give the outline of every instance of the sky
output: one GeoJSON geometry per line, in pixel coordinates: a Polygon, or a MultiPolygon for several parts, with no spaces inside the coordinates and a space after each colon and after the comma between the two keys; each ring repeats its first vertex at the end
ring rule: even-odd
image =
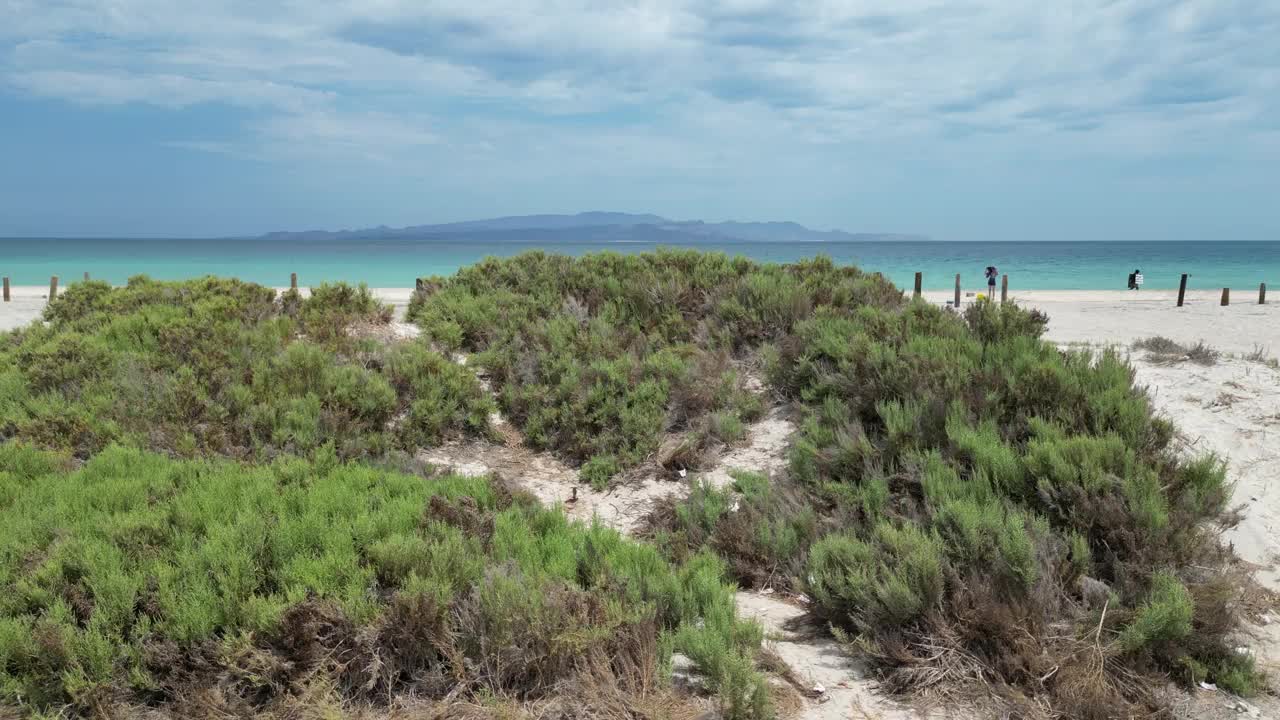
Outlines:
{"type": "Polygon", "coordinates": [[[678,219],[794,220],[821,229],[922,234],[942,240],[1280,240],[1280,3],[1273,0],[878,0],[287,0],[0,0],[0,236],[222,236],[288,230],[399,226],[516,214],[605,210],[655,213],[678,219]]]}

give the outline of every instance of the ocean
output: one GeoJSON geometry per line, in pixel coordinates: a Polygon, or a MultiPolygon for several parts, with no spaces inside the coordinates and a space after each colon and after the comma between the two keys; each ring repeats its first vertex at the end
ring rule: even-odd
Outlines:
{"type": "MultiPolygon", "coordinates": [[[[209,274],[235,277],[272,286],[286,286],[293,271],[305,287],[328,281],[364,282],[373,287],[411,287],[417,277],[449,274],[486,256],[509,256],[536,249],[575,255],[606,250],[621,253],[646,252],[660,246],[650,243],[490,243],[403,239],[388,240],[68,239],[0,238],[0,274],[11,278],[13,285],[43,285],[55,274],[63,284],[76,281],[87,271],[93,278],[121,284],[134,275],[144,274],[159,279],[184,279],[209,274]]],[[[746,242],[700,243],[696,248],[746,256],[764,262],[788,262],[820,255],[882,273],[902,288],[911,288],[915,271],[922,272],[925,289],[950,289],[958,272],[966,288],[980,286],[984,268],[991,264],[1010,276],[1010,289],[1125,289],[1128,273],[1140,268],[1150,289],[1176,288],[1181,273],[1190,273],[1189,288],[1256,288],[1262,281],[1280,289],[1280,242],[1221,242],[832,242],[804,243],[746,242]]]]}

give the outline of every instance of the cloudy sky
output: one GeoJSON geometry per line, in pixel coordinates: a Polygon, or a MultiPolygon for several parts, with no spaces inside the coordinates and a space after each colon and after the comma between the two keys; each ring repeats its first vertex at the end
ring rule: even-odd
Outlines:
{"type": "Polygon", "coordinates": [[[879,0],[296,0],[0,0],[0,235],[226,235],[290,229],[402,225],[510,214],[598,209],[658,213],[677,218],[795,220],[820,228],[928,234],[936,239],[1280,239],[1280,3],[1273,0],[879,0]]]}

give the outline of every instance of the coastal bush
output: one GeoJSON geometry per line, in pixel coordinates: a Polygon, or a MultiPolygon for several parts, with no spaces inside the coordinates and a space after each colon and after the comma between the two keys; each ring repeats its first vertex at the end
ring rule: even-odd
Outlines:
{"type": "MultiPolygon", "coordinates": [[[[816,541],[808,554],[807,588],[826,619],[855,633],[880,662],[891,687],[913,688],[928,680],[937,642],[959,642],[978,672],[995,672],[1012,685],[1079,661],[1073,649],[1047,637],[1050,627],[1072,622],[1081,642],[1099,629],[1098,610],[1082,589],[1100,584],[1111,594],[1101,637],[1128,654],[1131,668],[1171,673],[1185,659],[1202,663],[1208,673],[1248,673],[1247,669],[1219,664],[1228,656],[1223,618],[1231,616],[1230,593],[1208,591],[1222,580],[1193,569],[1222,566],[1224,554],[1207,525],[1222,518],[1227,495],[1223,465],[1214,458],[1185,459],[1171,449],[1168,423],[1153,417],[1147,398],[1133,385],[1132,370],[1115,353],[1062,352],[1039,340],[1046,318],[1008,305],[978,302],[960,316],[916,302],[904,309],[820,308],[779,345],[770,375],[780,391],[802,404],[801,433],[792,450],[791,474],[837,508],[831,516],[845,527],[816,541]]],[[[1115,679],[1097,707],[1155,707],[1157,700],[1141,686],[1115,679]]],[[[1078,701],[1074,669],[1037,690],[1065,708],[1078,701]]]]}
{"type": "Polygon", "coordinates": [[[0,444],[0,702],[28,711],[97,712],[104,701],[173,706],[202,688],[221,687],[220,714],[251,715],[309,687],[333,687],[349,700],[380,702],[399,692],[427,698],[545,698],[592,668],[605,667],[618,683],[654,686],[673,651],[688,656],[725,700],[728,718],[767,717],[768,691],[752,663],[762,635],[759,626],[737,619],[721,561],[705,553],[672,566],[652,548],[626,540],[610,529],[570,522],[560,513],[525,504],[486,479],[457,477],[424,479],[342,462],[330,451],[310,460],[287,457],[252,467],[224,460],[174,460],[142,450],[110,446],[79,468],[72,457],[13,442],[0,444]]]}
{"type": "Polygon", "coordinates": [[[576,258],[531,251],[510,259],[489,259],[447,278],[433,278],[411,299],[409,315],[438,346],[479,354],[475,359],[491,376],[503,410],[534,447],[556,451],[575,463],[590,463],[589,472],[597,480],[609,460],[621,471],[653,456],[667,433],[685,437],[683,459],[696,464],[701,448],[738,441],[744,434],[743,424],[759,417],[763,405],[744,387],[733,361],[767,341],[782,338],[818,306],[835,302],[901,303],[901,295],[885,279],[820,259],[789,266],[760,265],[745,259],[694,251],[663,250],[637,255],[598,253],[576,258]]]}
{"type": "MultiPolygon", "coordinates": [[[[1114,352],[1063,351],[1041,339],[1048,318],[1008,303],[977,302],[961,313],[906,299],[876,276],[837,274],[821,262],[781,268],[661,253],[637,259],[528,257],[486,263],[484,271],[438,282],[414,299],[414,314],[428,334],[497,360],[499,383],[548,396],[558,387],[538,364],[545,333],[582,332],[607,316],[617,343],[605,349],[583,340],[572,353],[556,355],[573,386],[592,363],[612,361],[620,346],[636,351],[634,364],[671,349],[709,369],[713,352],[761,362],[773,393],[793,403],[800,429],[789,450],[789,473],[777,483],[749,477],[733,488],[715,489],[695,480],[688,498],[660,506],[651,518],[650,536],[673,559],[710,549],[724,558],[740,584],[801,590],[814,599],[813,613],[857,639],[853,646],[876,661],[887,687],[910,692],[949,676],[995,678],[1010,698],[1029,696],[1058,711],[1147,713],[1161,705],[1154,689],[1163,675],[1258,687],[1256,670],[1234,659],[1229,643],[1239,591],[1213,524],[1227,521],[1225,468],[1218,459],[1185,457],[1172,449],[1173,425],[1155,414],[1124,358],[1114,352]],[[1105,653],[1100,676],[1082,647],[1105,653]],[[512,321],[489,309],[524,303],[512,321]],[[705,277],[728,289],[702,286],[705,277]]],[[[737,428],[698,390],[716,385],[715,373],[699,370],[702,383],[681,384],[679,372],[666,375],[651,407],[667,414],[633,437],[614,458],[624,467],[657,442],[648,432],[693,431],[701,421],[711,437],[732,438],[737,428]],[[690,398],[685,414],[676,410],[676,398],[690,398]]],[[[597,437],[591,414],[627,396],[619,383],[555,418],[561,436],[586,428],[597,437]]],[[[544,446],[564,450],[573,444],[551,439],[544,446]]]]}
{"type": "Polygon", "coordinates": [[[709,549],[726,560],[732,577],[742,586],[752,588],[800,589],[805,568],[804,559],[818,532],[818,517],[801,496],[777,487],[763,474],[732,470],[733,488],[718,489],[700,480],[694,482],[687,498],[678,502],[669,500],[657,507],[651,518],[651,536],[673,558],[686,558],[709,549]]]}
{"type": "Polygon", "coordinates": [[[390,348],[360,340],[355,331],[362,325],[387,323],[391,313],[364,287],[321,285],[305,299],[295,290],[277,299],[273,290],[236,281],[210,278],[185,282],[157,282],[139,276],[120,289],[96,282],[76,283],[48,304],[46,321],[9,334],[0,343],[0,438],[13,436],[87,457],[114,442],[184,455],[221,454],[242,457],[311,452],[331,442],[342,457],[377,456],[392,448],[409,449],[437,444],[451,435],[486,432],[493,403],[472,375],[420,344],[390,348]]]}
{"type": "Polygon", "coordinates": [[[179,697],[187,681],[216,685],[241,716],[319,676],[342,697],[386,697],[400,688],[434,699],[463,680],[471,696],[532,700],[605,669],[626,692],[680,651],[711,675],[732,716],[767,713],[768,698],[750,662],[760,629],[734,620],[725,579],[807,593],[812,614],[870,659],[888,690],[950,693],[963,683],[981,685],[1010,706],[1079,717],[1146,716],[1162,710],[1156,688],[1169,677],[1247,692],[1262,687],[1259,672],[1231,647],[1243,582],[1217,535],[1229,497],[1222,461],[1175,451],[1171,421],[1157,418],[1125,359],[1115,352],[1064,351],[1041,339],[1047,318],[1012,305],[978,301],[961,313],[906,298],[881,277],[818,260],[779,267],[687,250],[634,256],[605,253],[577,259],[540,253],[490,261],[423,285],[409,308],[425,339],[388,351],[349,330],[386,316],[363,292],[348,288],[318,292],[335,307],[308,313],[304,299],[226,280],[76,287],[49,307],[49,324],[0,336],[0,439],[17,438],[0,447],[0,511],[19,520],[1,553],[0,662],[7,698],[90,707],[104,687],[128,688],[133,697],[179,697]],[[468,351],[489,377],[502,409],[530,443],[581,465],[581,477],[597,487],[642,462],[695,471],[689,498],[662,505],[651,520],[651,546],[535,509],[487,482],[435,493],[432,482],[346,461],[402,462],[395,453],[462,433],[484,433],[492,405],[470,371],[435,351],[468,351]],[[747,373],[759,368],[798,424],[785,474],[736,474],[733,487],[717,489],[696,480],[707,449],[734,442],[765,408],[747,373]],[[152,456],[139,447],[173,456],[230,455],[259,465],[152,456]]]}
{"type": "Polygon", "coordinates": [[[1245,690],[1261,687],[1257,670],[1230,647],[1240,584],[1212,525],[1228,522],[1225,465],[1215,457],[1187,457],[1172,449],[1173,425],[1155,416],[1128,363],[1116,352],[1063,351],[1041,340],[1048,318],[1012,305],[978,301],[960,314],[923,303],[870,296],[818,297],[780,333],[763,337],[760,352],[772,390],[796,404],[800,430],[792,443],[786,492],[811,514],[805,519],[792,503],[761,502],[755,480],[719,491],[696,483],[688,498],[655,511],[653,537],[673,558],[707,547],[725,557],[740,583],[781,585],[814,598],[814,613],[857,641],[850,645],[876,662],[886,687],[910,693],[930,688],[942,677],[998,679],[1009,702],[1029,694],[1056,711],[1099,717],[1159,710],[1156,688],[1165,676],[1245,690]]]}

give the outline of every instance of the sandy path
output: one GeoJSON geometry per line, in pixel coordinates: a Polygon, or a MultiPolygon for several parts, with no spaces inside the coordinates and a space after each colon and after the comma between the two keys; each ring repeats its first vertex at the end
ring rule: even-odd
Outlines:
{"type": "MultiPolygon", "coordinates": [[[[568,466],[551,454],[531,450],[523,445],[516,430],[499,417],[493,420],[507,440],[505,444],[481,441],[448,444],[418,453],[420,460],[467,475],[486,475],[493,472],[531,492],[545,505],[562,508],[572,518],[590,522],[593,518],[625,534],[633,534],[657,501],[670,495],[684,495],[688,489],[688,482],[668,480],[649,473],[632,482],[600,491],[580,482],[577,470],[568,466]]],[[[719,488],[731,484],[729,469],[746,469],[773,473],[785,463],[785,450],[794,426],[778,408],[759,421],[749,425],[745,443],[726,452],[715,467],[700,476],[719,488]]]]}
{"type": "Polygon", "coordinates": [[[804,633],[793,631],[792,625],[806,614],[805,610],[771,595],[740,591],[736,596],[740,616],[757,619],[766,631],[766,643],[793,671],[797,677],[818,698],[809,697],[797,718],[801,720],[905,720],[923,717],[915,710],[895,702],[878,693],[867,669],[849,655],[830,637],[811,631],[804,633]]]}

